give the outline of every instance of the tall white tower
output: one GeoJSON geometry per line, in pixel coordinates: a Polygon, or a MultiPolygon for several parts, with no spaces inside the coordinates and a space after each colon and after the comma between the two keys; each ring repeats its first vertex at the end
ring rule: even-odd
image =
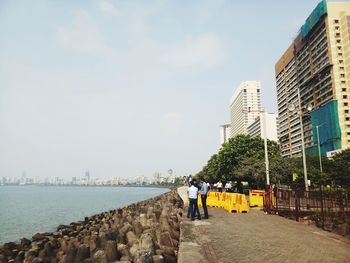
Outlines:
{"type": "Polygon", "coordinates": [[[230,132],[230,137],[233,137],[239,134],[247,134],[247,127],[254,122],[259,115],[262,110],[261,103],[261,85],[260,81],[242,81],[238,88],[235,90],[234,94],[231,98],[230,103],[231,123],[230,132]]]}

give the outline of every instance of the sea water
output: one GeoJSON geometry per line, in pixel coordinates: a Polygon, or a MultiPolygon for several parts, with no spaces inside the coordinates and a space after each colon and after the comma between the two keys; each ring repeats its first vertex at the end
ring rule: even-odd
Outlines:
{"type": "Polygon", "coordinates": [[[129,204],[147,199],[169,191],[169,189],[161,188],[139,187],[94,187],[62,186],[0,186],[0,245],[6,242],[17,241],[22,237],[31,238],[32,235],[38,232],[54,232],[59,224],[67,224],[81,220],[84,220],[84,217],[110,210],[123,207],[129,204]]]}

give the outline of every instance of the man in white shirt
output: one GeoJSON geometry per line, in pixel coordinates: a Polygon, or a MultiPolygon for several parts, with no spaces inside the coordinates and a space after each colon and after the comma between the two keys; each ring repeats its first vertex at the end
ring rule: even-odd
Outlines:
{"type": "Polygon", "coordinates": [[[199,213],[197,198],[198,200],[198,188],[194,185],[194,181],[192,180],[190,184],[192,185],[188,188],[189,202],[189,207],[191,215],[191,220],[194,220],[195,218],[195,214],[197,210],[198,212],[198,218],[200,221],[201,217],[199,213]]]}

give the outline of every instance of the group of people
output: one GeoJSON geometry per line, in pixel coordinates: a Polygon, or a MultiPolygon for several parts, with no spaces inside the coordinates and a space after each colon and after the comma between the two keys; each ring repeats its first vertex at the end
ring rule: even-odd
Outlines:
{"type": "Polygon", "coordinates": [[[191,216],[191,220],[195,220],[196,214],[198,219],[201,220],[201,215],[199,211],[198,204],[198,193],[200,193],[202,204],[202,205],[204,212],[204,219],[208,219],[208,213],[206,204],[207,194],[209,190],[210,187],[208,183],[204,180],[199,184],[197,184],[196,180],[191,178],[190,177],[189,184],[188,192],[189,200],[189,206],[187,216],[189,219],[191,216]]]}
{"type": "Polygon", "coordinates": [[[200,197],[202,202],[202,206],[204,211],[204,218],[208,220],[208,213],[206,204],[207,196],[209,189],[215,190],[219,192],[233,192],[233,191],[241,193],[243,192],[242,183],[237,181],[234,188],[233,185],[230,181],[222,183],[221,181],[211,185],[204,179],[199,183],[190,175],[189,177],[185,179],[189,187],[188,190],[189,202],[189,206],[188,210],[187,217],[193,220],[197,217],[200,221],[202,219],[199,211],[198,202],[198,193],[200,193],[200,197]]]}

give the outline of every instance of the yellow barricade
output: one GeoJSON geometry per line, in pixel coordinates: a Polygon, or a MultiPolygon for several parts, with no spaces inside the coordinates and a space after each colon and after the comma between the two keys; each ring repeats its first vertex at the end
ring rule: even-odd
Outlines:
{"type": "Polygon", "coordinates": [[[213,192],[214,194],[213,206],[216,207],[221,207],[221,193],[219,192],[213,192]]]}
{"type": "MultiPolygon", "coordinates": [[[[232,213],[249,213],[250,209],[245,195],[244,194],[232,193],[227,193],[213,192],[209,191],[207,195],[207,206],[210,207],[219,207],[225,209],[227,212],[232,213]]],[[[201,196],[202,195],[198,194],[198,206],[202,206],[201,196]]]]}
{"type": "Polygon", "coordinates": [[[235,193],[227,193],[228,197],[228,199],[226,205],[225,210],[230,213],[234,213],[238,212],[236,198],[237,194],[235,193]]]}
{"type": "Polygon", "coordinates": [[[264,195],[265,191],[263,190],[250,190],[249,193],[249,203],[250,207],[263,207],[264,199],[264,195]]]}
{"type": "Polygon", "coordinates": [[[202,201],[201,196],[202,195],[198,194],[198,200],[197,198],[198,202],[198,206],[202,206],[202,201]]]}
{"type": "Polygon", "coordinates": [[[247,201],[246,196],[242,194],[237,194],[237,198],[236,199],[238,207],[238,212],[241,213],[249,213],[250,209],[250,208],[247,201]]]}
{"type": "Polygon", "coordinates": [[[229,200],[230,198],[229,194],[224,192],[224,193],[221,194],[221,207],[227,211],[228,209],[229,204],[230,200],[229,200]]]}
{"type": "Polygon", "coordinates": [[[216,206],[216,202],[217,198],[215,194],[217,193],[209,191],[207,195],[207,206],[211,207],[215,207],[216,206]]]}

